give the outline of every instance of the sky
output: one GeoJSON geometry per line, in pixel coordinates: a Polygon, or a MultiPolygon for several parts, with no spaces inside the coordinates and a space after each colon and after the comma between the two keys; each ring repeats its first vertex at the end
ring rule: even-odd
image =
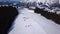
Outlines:
{"type": "MultiPolygon", "coordinates": [[[[52,4],[52,3],[56,3],[58,0],[0,0],[0,1],[23,1],[24,2],[24,1],[27,1],[27,2],[33,2],[33,1],[36,1],[36,2],[42,2],[42,3],[45,3],[46,2],[46,3],[49,3],[52,4]],[[46,1],[47,1],[47,2],[46,1]]],[[[59,3],[60,3],[60,0],[59,0],[59,3]]]]}
{"type": "Polygon", "coordinates": [[[1,1],[21,1],[19,0],[0,0],[1,1]]]}

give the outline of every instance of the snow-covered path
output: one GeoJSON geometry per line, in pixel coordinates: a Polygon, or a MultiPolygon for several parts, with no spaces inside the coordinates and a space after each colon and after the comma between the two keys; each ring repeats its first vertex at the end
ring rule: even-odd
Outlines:
{"type": "Polygon", "coordinates": [[[59,25],[55,24],[53,21],[49,20],[48,20],[44,17],[38,14],[33,13],[29,12],[33,10],[29,10],[26,8],[23,9],[19,10],[21,12],[18,16],[14,23],[15,23],[14,28],[9,34],[60,34],[60,29],[59,25]]]}

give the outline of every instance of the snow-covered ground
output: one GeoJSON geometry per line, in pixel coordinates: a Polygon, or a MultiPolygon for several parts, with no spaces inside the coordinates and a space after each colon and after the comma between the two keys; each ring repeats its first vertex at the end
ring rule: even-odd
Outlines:
{"type": "Polygon", "coordinates": [[[41,15],[39,14],[34,13],[34,11],[32,10],[26,9],[28,8],[24,8],[17,11],[19,11],[19,14],[14,22],[16,24],[12,26],[14,26],[14,30],[13,28],[11,32],[8,33],[11,34],[60,34],[60,25],[55,24],[53,21],[47,19],[41,15]],[[33,11],[33,13],[31,12],[29,11],[33,11]]]}

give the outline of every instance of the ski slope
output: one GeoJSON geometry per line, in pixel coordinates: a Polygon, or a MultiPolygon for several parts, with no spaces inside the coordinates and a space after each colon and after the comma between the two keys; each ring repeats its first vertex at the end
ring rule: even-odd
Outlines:
{"type": "Polygon", "coordinates": [[[53,21],[47,19],[41,15],[39,14],[34,13],[34,11],[32,10],[26,9],[28,8],[24,8],[17,11],[19,11],[19,14],[14,22],[16,24],[12,25],[14,26],[14,29],[10,32],[8,33],[11,34],[60,34],[60,25],[55,24],[53,21]],[[31,11],[32,11],[32,12],[31,13],[31,11]]]}

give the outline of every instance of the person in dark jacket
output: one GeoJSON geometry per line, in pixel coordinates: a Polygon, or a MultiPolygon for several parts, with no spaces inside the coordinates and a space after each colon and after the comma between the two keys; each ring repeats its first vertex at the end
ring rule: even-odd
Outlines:
{"type": "Polygon", "coordinates": [[[3,7],[2,5],[0,8],[0,34],[8,34],[8,32],[11,26],[15,19],[18,14],[18,12],[16,8],[14,6],[14,8],[11,6],[7,6],[9,7],[5,6],[3,7]]]}

